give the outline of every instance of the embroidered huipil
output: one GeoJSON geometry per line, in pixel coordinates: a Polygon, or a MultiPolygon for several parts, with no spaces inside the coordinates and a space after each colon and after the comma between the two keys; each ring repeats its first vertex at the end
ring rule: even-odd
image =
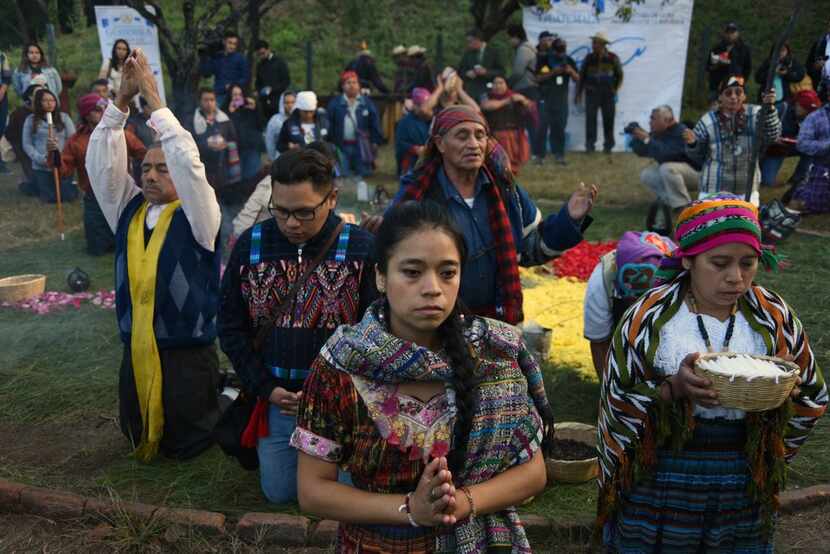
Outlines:
{"type": "Polygon", "coordinates": [[[290,307],[279,321],[271,322],[274,313],[295,281],[304,273],[341,219],[332,212],[320,232],[304,245],[293,244],[281,233],[274,219],[270,218],[242,233],[233,249],[223,277],[219,321],[220,344],[247,390],[266,400],[277,386],[293,392],[299,391],[309,371],[309,367],[325,342],[338,326],[357,322],[367,307],[377,297],[371,256],[373,236],[356,226],[346,225],[320,265],[298,289],[294,298],[288,299],[290,307]],[[263,325],[273,326],[273,330],[263,342],[261,354],[254,351],[254,340],[263,325]]]}
{"type": "MultiPolygon", "coordinates": [[[[391,335],[377,317],[376,303],[356,326],[343,326],[330,338],[315,361],[305,387],[291,444],[306,454],[338,465],[349,472],[355,487],[375,493],[405,494],[414,490],[427,462],[432,458],[448,455],[456,413],[455,393],[450,385],[452,370],[443,356],[391,335]],[[445,382],[445,393],[423,402],[398,392],[400,381],[439,380],[445,382]]],[[[477,317],[465,334],[478,362],[474,398],[475,411],[467,444],[465,465],[455,482],[471,485],[485,482],[510,468],[529,461],[542,444],[543,426],[533,398],[544,398],[541,374],[514,327],[501,322],[477,317]]],[[[494,548],[499,552],[530,553],[530,547],[515,508],[460,522],[451,530],[428,530],[437,539],[431,552],[481,553],[494,548]]],[[[340,537],[353,537],[362,531],[370,533],[379,526],[341,524],[340,537]]]]}

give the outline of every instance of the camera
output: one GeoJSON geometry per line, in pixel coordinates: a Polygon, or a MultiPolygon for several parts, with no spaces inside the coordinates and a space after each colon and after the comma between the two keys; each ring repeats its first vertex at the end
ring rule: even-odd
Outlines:
{"type": "Polygon", "coordinates": [[[625,126],[623,130],[625,134],[632,134],[635,130],[640,129],[641,129],[641,127],[638,122],[630,122],[625,126]]]}

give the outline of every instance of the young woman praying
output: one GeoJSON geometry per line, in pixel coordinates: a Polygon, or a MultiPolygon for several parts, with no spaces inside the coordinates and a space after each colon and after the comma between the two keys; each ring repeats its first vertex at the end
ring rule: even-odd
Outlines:
{"type": "Polygon", "coordinates": [[[335,552],[482,553],[530,552],[530,546],[514,506],[543,490],[547,478],[541,447],[552,439],[552,411],[545,395],[541,372],[526,348],[516,327],[497,321],[467,314],[457,297],[466,254],[464,239],[442,206],[429,201],[403,203],[389,210],[376,238],[376,280],[382,296],[357,325],[340,327],[324,346],[305,385],[292,444],[299,449],[298,492],[301,508],[315,515],[340,521],[335,552]],[[337,483],[338,465],[350,473],[354,488],[337,483]]]}
{"type": "Polygon", "coordinates": [[[598,520],[609,552],[716,552],[773,553],[772,527],[777,495],[783,485],[786,468],[828,405],[827,390],[802,325],[789,305],[777,294],[753,283],[759,263],[774,264],[774,257],[763,250],[756,206],[726,192],[692,204],[680,214],[675,233],[679,248],[662,260],[658,276],[665,284],[648,292],[624,315],[614,334],[601,392],[598,439],[600,462],[598,520]],[[749,413],[722,406],[709,380],[696,374],[693,366],[700,353],[721,351],[773,356],[794,361],[800,368],[800,380],[787,401],[779,409],[749,413]]]}

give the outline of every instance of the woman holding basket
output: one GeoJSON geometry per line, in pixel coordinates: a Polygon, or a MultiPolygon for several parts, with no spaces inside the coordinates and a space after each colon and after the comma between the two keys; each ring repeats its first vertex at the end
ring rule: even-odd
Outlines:
{"type": "Polygon", "coordinates": [[[787,303],[778,295],[753,283],[759,264],[775,265],[775,257],[762,249],[757,208],[733,195],[723,193],[689,205],[679,216],[675,234],[679,248],[663,261],[658,276],[664,284],[645,294],[625,315],[613,336],[607,376],[602,385],[599,420],[598,445],[601,467],[598,518],[606,548],[612,552],[721,552],[772,553],[772,520],[788,464],[827,407],[827,390],[801,323],[787,303]],[[724,351],[781,358],[796,363],[800,374],[789,398],[779,407],[756,413],[722,406],[710,380],[697,374],[694,368],[700,353],[724,351]]]}

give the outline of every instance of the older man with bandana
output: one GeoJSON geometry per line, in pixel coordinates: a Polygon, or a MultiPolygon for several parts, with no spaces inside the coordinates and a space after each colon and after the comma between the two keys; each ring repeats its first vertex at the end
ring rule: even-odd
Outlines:
{"type": "MultiPolygon", "coordinates": [[[[544,219],[526,191],[514,181],[506,154],[491,135],[486,121],[480,112],[466,106],[453,106],[443,110],[433,121],[431,133],[422,156],[413,170],[402,177],[401,186],[393,204],[407,200],[433,199],[446,206],[464,236],[470,255],[462,273],[461,296],[465,304],[476,314],[516,324],[523,320],[521,286],[518,267],[540,265],[556,257],[582,240],[582,232],[590,223],[589,213],[599,191],[595,184],[588,188],[582,183],[562,209],[544,219]]],[[[363,221],[367,228],[376,229],[382,220],[378,215],[363,221]]]]}

